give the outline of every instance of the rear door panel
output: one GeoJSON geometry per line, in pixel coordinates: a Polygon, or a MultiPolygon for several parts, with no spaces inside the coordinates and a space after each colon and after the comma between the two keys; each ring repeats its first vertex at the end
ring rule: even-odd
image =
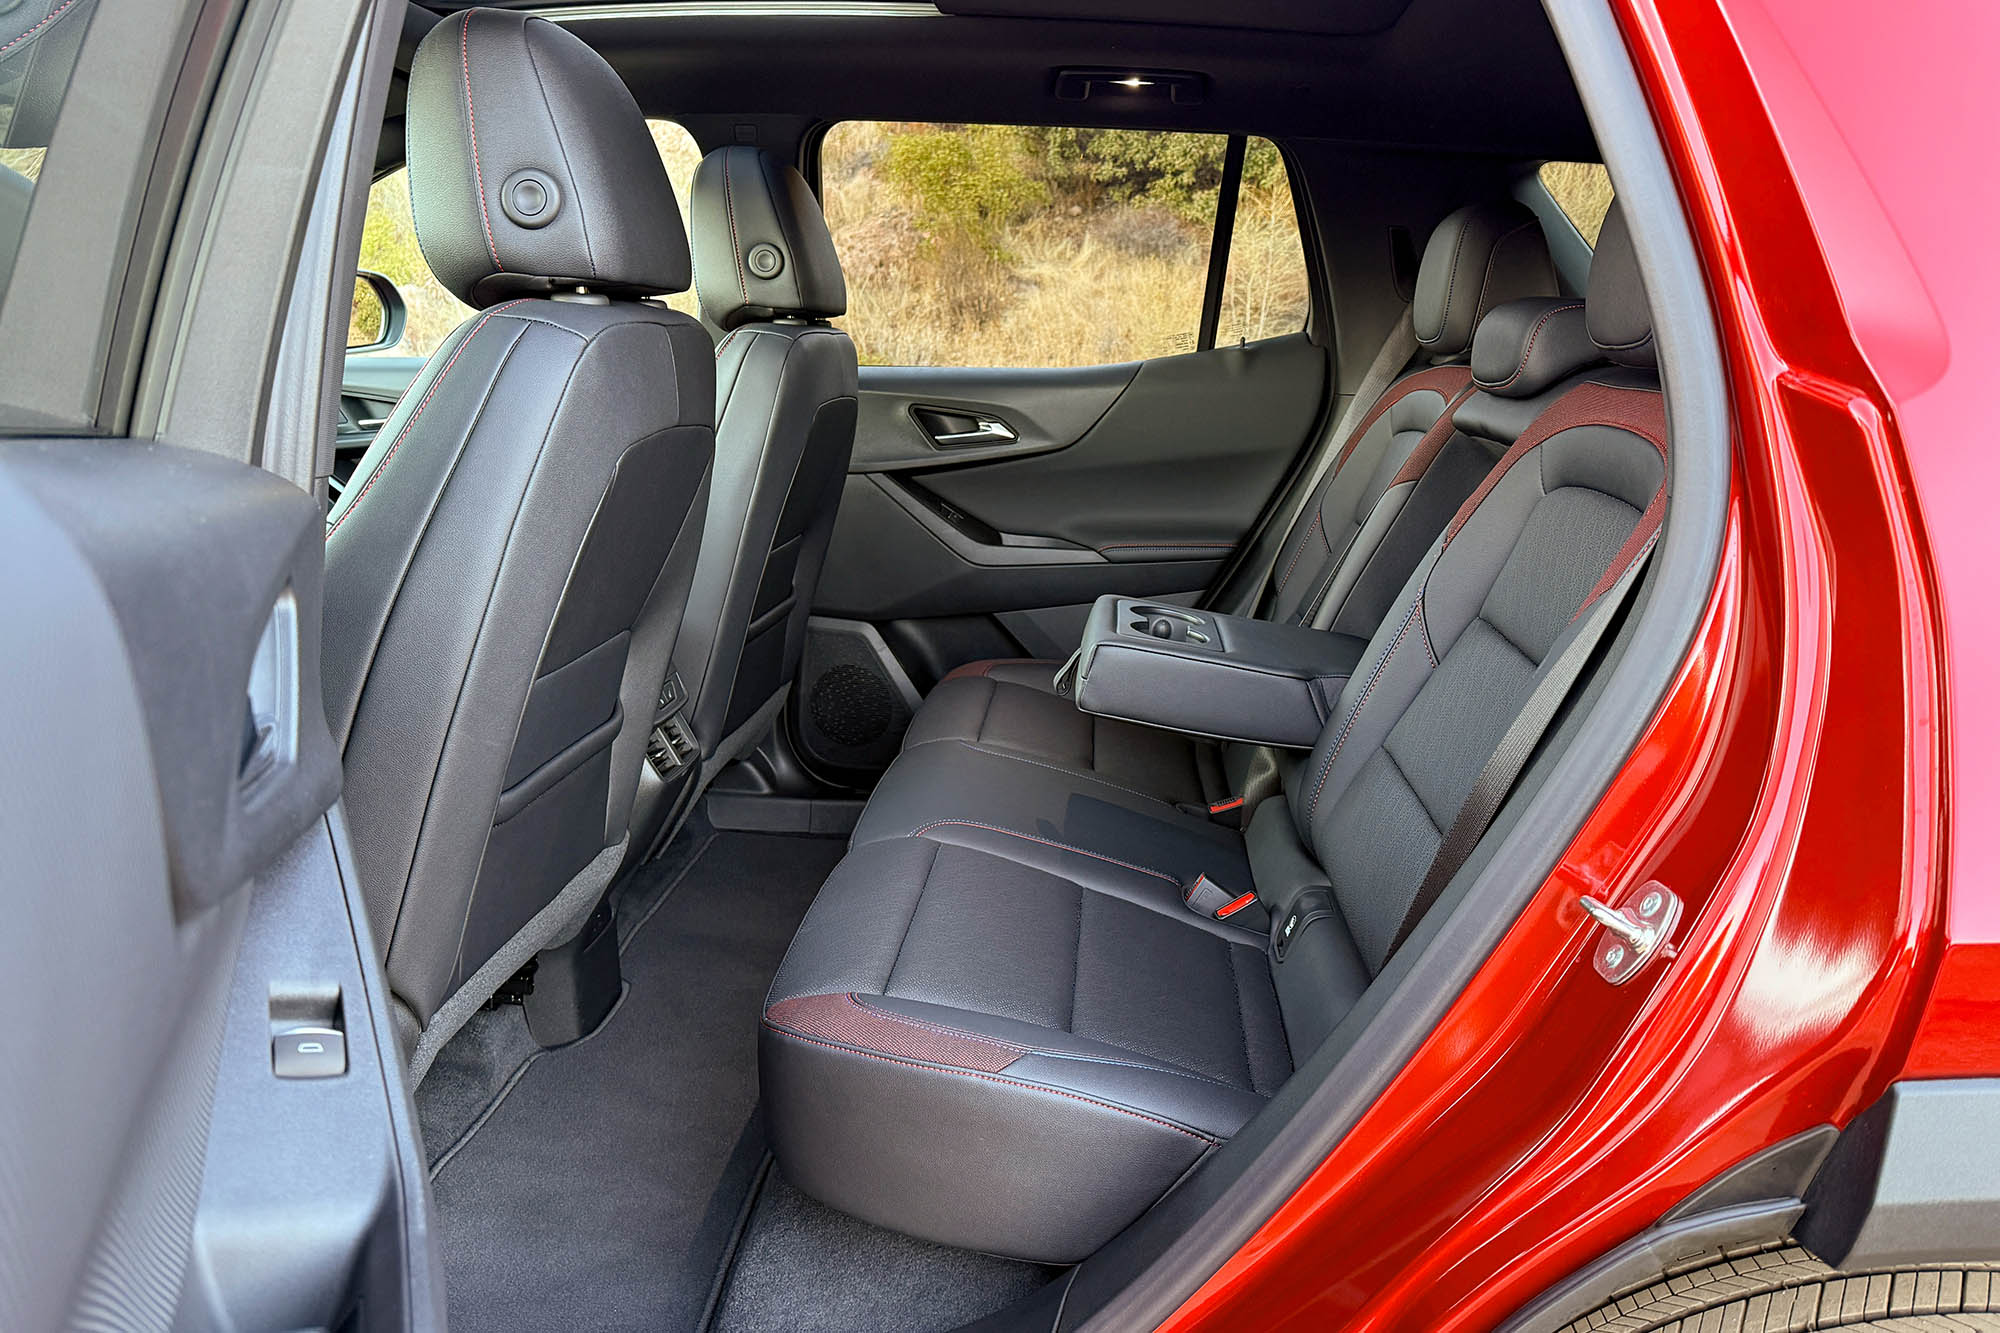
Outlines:
{"type": "Polygon", "coordinates": [[[1325,352],[1299,335],[1242,347],[1118,366],[1052,371],[864,369],[856,451],[816,606],[825,615],[869,621],[1037,610],[1090,601],[1101,594],[1155,595],[1203,589],[1264,505],[1320,414],[1326,375],[1325,352]],[[929,404],[1003,422],[1020,437],[1015,444],[959,452],[930,443],[912,410],[929,404]]]}
{"type": "Polygon", "coordinates": [[[1073,649],[1092,600],[1107,593],[1192,602],[1210,585],[1267,502],[1323,414],[1329,366],[1325,350],[1300,334],[1229,348],[1119,365],[1053,370],[1009,370],[863,367],[857,442],[823,576],[794,707],[794,736],[821,774],[859,783],[889,761],[916,702],[945,671],[980,657],[1062,657],[1073,649]],[[1012,441],[938,445],[925,425],[927,410],[975,423],[999,423],[1012,441]]]}

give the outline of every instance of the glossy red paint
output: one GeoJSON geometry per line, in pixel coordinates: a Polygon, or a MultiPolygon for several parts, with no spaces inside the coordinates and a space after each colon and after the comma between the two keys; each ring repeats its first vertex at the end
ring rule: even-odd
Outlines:
{"type": "MultiPolygon", "coordinates": [[[[1946,856],[2000,843],[2000,756],[1978,756],[1983,832],[1947,816],[1948,701],[1941,572],[1958,605],[1990,610],[1991,518],[2000,472],[1949,510],[1938,564],[1917,503],[1918,477],[1949,488],[1967,424],[1980,420],[1952,334],[1989,327],[2000,297],[1990,261],[1975,299],[1940,310],[1933,280],[1868,182],[1871,161],[1817,82],[1866,61],[1875,28],[1899,21],[1935,54],[1939,34],[1859,7],[1843,19],[1824,4],[1619,0],[1620,18],[1682,187],[1725,343],[1738,444],[1729,526],[1718,580],[1689,658],[1624,770],[1503,945],[1356,1129],[1246,1246],[1168,1321],[1166,1328],[1483,1329],[1647,1225],[1718,1172],[1769,1144],[1822,1123],[1844,1124],[1902,1075],[2000,1072],[2000,1041],[1989,998],[2000,980],[2000,897],[1986,876],[1960,875],[1946,909],[1946,856]],[[1649,877],[1674,886],[1689,904],[1678,958],[1625,988],[1608,988],[1590,969],[1579,892],[1616,899],[1649,877]],[[1912,409],[1949,386],[1964,416],[1912,409]],[[1806,28],[1815,49],[1802,55],[1791,43],[1806,28]]],[[[1980,82],[1991,43],[1966,46],[1938,80],[1980,82]]],[[[1950,171],[1899,206],[1941,206],[1966,172],[1950,171]]],[[[1907,155],[1938,154],[1917,134],[1894,142],[1907,155]]],[[[1952,235],[1992,244],[1962,215],[1952,235]]]]}

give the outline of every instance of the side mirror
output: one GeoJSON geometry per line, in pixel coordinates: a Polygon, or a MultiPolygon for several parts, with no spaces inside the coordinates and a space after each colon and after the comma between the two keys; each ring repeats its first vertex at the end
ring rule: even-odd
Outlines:
{"type": "Polygon", "coordinates": [[[347,340],[347,351],[352,352],[381,350],[393,347],[401,341],[407,319],[407,307],[395,284],[382,274],[364,270],[356,273],[347,340]]]}

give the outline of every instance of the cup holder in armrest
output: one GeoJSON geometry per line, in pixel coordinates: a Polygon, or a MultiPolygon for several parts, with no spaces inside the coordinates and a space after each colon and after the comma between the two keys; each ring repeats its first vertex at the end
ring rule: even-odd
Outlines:
{"type": "Polygon", "coordinates": [[[1213,646],[1213,637],[1204,631],[1209,623],[1204,617],[1178,608],[1135,602],[1125,603],[1121,626],[1122,632],[1133,636],[1202,647],[1213,646]]]}

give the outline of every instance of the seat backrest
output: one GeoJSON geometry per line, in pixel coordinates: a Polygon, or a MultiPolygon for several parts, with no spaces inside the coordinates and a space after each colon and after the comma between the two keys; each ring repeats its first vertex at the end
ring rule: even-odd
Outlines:
{"type": "Polygon", "coordinates": [[[1540,398],[1551,382],[1515,349],[1591,341],[1595,357],[1620,363],[1570,378],[1525,430],[1429,550],[1370,644],[1310,758],[1286,784],[1296,834],[1316,860],[1346,930],[1318,929],[1311,943],[1291,949],[1276,973],[1294,1051],[1310,1050],[1384,961],[1441,841],[1480,772],[1548,664],[1578,629],[1581,611],[1612,586],[1658,531],[1669,495],[1670,465],[1663,399],[1651,367],[1650,324],[1623,220],[1615,212],[1601,234],[1585,312],[1566,302],[1524,303],[1487,317],[1472,365],[1489,395],[1540,398]]]}
{"type": "Polygon", "coordinates": [[[324,692],[328,717],[345,758],[346,806],[372,926],[407,1031],[418,1025],[430,1050],[527,957],[573,930],[595,904],[625,836],[657,690],[675,641],[698,547],[713,449],[713,379],[708,337],[697,321],[639,297],[686,289],[691,268],[675,200],[639,109],[617,75],[582,42],[544,19],[480,9],[443,21],[420,44],[410,75],[407,140],[415,221],[427,263],[452,292],[482,309],[445,340],[391,414],[327,519],[324,692]]]}
{"type": "MultiPolygon", "coordinates": [[[[1366,636],[1372,632],[1383,608],[1378,598],[1349,605],[1359,577],[1437,455],[1444,436],[1435,429],[1473,389],[1467,359],[1476,329],[1490,310],[1513,299],[1556,296],[1560,282],[1538,218],[1524,204],[1503,200],[1466,205],[1450,214],[1433,230],[1421,261],[1412,312],[1419,359],[1427,364],[1391,384],[1370,408],[1298,516],[1280,548],[1258,615],[1366,636]]],[[[1424,540],[1389,575],[1393,588],[1470,489],[1469,484],[1449,495],[1432,486],[1433,509],[1424,540]]],[[[1377,561],[1377,581],[1386,571],[1377,561]]]]}
{"type": "Polygon", "coordinates": [[[769,153],[753,147],[727,147],[708,154],[696,172],[690,204],[694,275],[704,317],[722,333],[717,350],[717,460],[708,521],[677,662],[692,702],[692,724],[704,754],[703,780],[759,740],[779,710],[803,652],[805,622],[824,560],[853,443],[858,398],[856,355],[850,339],[825,321],[846,311],[845,283],[819,204],[798,172],[769,153]]]}

